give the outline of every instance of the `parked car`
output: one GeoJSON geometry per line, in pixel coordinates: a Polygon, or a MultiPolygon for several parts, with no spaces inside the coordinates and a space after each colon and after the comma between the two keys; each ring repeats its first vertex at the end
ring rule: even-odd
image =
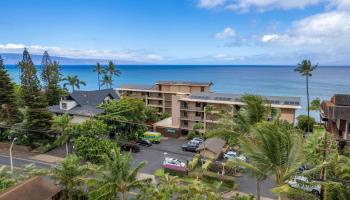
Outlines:
{"type": "Polygon", "coordinates": [[[163,168],[169,169],[177,171],[186,172],[187,170],[187,168],[186,163],[180,160],[179,159],[166,157],[163,163],[163,168]]]}
{"type": "Polygon", "coordinates": [[[205,142],[204,141],[203,139],[198,137],[194,137],[194,139],[193,137],[191,141],[197,141],[201,143],[205,142]]]}
{"type": "Polygon", "coordinates": [[[292,179],[292,180],[288,182],[288,185],[293,188],[300,189],[305,191],[310,192],[316,196],[316,197],[320,197],[321,190],[321,186],[312,181],[309,181],[308,178],[307,178],[303,176],[297,176],[292,179]]]}
{"type": "Polygon", "coordinates": [[[139,145],[135,143],[131,142],[125,142],[127,143],[122,143],[121,145],[121,149],[124,151],[130,151],[134,153],[140,152],[141,149],[139,145]]]}
{"type": "Polygon", "coordinates": [[[201,142],[194,140],[192,140],[182,145],[182,150],[185,151],[198,152],[198,147],[200,146],[201,142]]]}
{"type": "Polygon", "coordinates": [[[246,161],[247,160],[245,156],[241,155],[240,155],[236,152],[231,150],[231,151],[226,152],[224,155],[224,159],[230,160],[233,159],[238,159],[244,161],[246,161]]]}
{"type": "Polygon", "coordinates": [[[148,140],[144,139],[140,139],[136,141],[138,142],[137,143],[140,145],[149,147],[152,146],[152,142],[148,140]]]}

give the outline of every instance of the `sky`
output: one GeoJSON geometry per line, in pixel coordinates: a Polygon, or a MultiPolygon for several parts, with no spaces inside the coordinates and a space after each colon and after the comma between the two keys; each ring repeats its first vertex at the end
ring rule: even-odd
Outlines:
{"type": "Polygon", "coordinates": [[[321,65],[350,65],[350,0],[49,0],[2,0],[0,16],[0,53],[20,53],[26,46],[32,54],[42,54],[45,49],[52,55],[76,58],[87,58],[123,60],[154,64],[274,64],[293,65],[304,59],[309,59],[321,65]]]}

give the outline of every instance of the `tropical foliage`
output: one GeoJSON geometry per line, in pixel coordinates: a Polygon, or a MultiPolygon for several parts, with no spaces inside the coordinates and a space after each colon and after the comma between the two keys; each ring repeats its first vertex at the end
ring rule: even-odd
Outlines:
{"type": "Polygon", "coordinates": [[[1,84],[0,91],[0,123],[3,122],[6,127],[10,127],[19,120],[18,112],[18,108],[16,100],[14,84],[12,82],[6,70],[4,65],[3,60],[0,55],[0,86],[1,84]]]}
{"type": "Polygon", "coordinates": [[[104,109],[106,112],[96,117],[106,123],[109,127],[112,132],[114,132],[117,136],[126,137],[130,139],[134,139],[139,137],[146,129],[145,123],[147,118],[145,114],[146,107],[143,101],[139,99],[134,99],[124,98],[118,101],[111,101],[105,104],[100,105],[100,108],[104,109]]]}
{"type": "Polygon", "coordinates": [[[75,155],[70,155],[65,158],[65,159],[61,161],[57,167],[53,168],[52,172],[52,176],[56,181],[63,189],[63,199],[67,199],[72,200],[81,198],[83,194],[83,187],[82,187],[85,182],[85,177],[88,173],[89,169],[87,165],[81,165],[81,160],[75,155]]]}
{"type": "Polygon", "coordinates": [[[43,84],[43,86],[48,103],[48,105],[56,105],[59,103],[60,97],[62,93],[62,90],[59,84],[60,80],[61,80],[60,67],[58,62],[56,61],[52,62],[50,57],[47,51],[45,51],[42,58],[42,64],[41,62],[42,68],[41,77],[43,84]]]}
{"type": "Polygon", "coordinates": [[[308,128],[311,132],[312,131],[314,126],[316,122],[314,118],[313,117],[309,117],[306,115],[299,115],[297,118],[297,127],[301,130],[305,132],[309,131],[308,130],[308,128]]]}
{"type": "Polygon", "coordinates": [[[19,63],[21,71],[21,96],[24,102],[24,105],[27,109],[27,114],[28,120],[26,129],[28,130],[27,135],[30,146],[36,146],[40,143],[47,143],[49,139],[48,132],[51,126],[51,121],[52,115],[47,109],[48,104],[45,95],[41,91],[41,86],[36,74],[36,69],[28,51],[25,49],[23,53],[23,59],[19,63]]]}
{"type": "Polygon", "coordinates": [[[81,85],[85,86],[86,84],[85,82],[80,80],[77,75],[70,76],[70,75],[66,77],[61,80],[66,82],[63,85],[64,88],[67,88],[68,84],[71,88],[71,92],[74,92],[76,87],[79,90],[81,85]]]}
{"type": "MultiPolygon", "coordinates": [[[[303,60],[302,62],[298,64],[298,66],[294,71],[298,73],[303,76],[305,76],[306,80],[306,87],[307,105],[307,112],[308,122],[310,119],[309,120],[310,115],[310,109],[309,92],[309,77],[313,76],[312,75],[312,72],[316,69],[318,65],[312,65],[311,61],[309,60],[303,60]]],[[[310,123],[306,123],[308,124],[307,131],[308,132],[312,131],[309,129],[311,128],[310,123]]]]}
{"type": "Polygon", "coordinates": [[[89,181],[89,186],[90,190],[89,197],[96,200],[101,199],[114,199],[127,200],[127,192],[132,190],[141,188],[144,182],[137,179],[137,175],[139,171],[145,164],[144,162],[139,163],[135,168],[131,168],[132,159],[130,154],[121,154],[119,148],[114,148],[108,153],[103,156],[103,161],[104,165],[97,169],[96,174],[96,178],[89,181]]]}

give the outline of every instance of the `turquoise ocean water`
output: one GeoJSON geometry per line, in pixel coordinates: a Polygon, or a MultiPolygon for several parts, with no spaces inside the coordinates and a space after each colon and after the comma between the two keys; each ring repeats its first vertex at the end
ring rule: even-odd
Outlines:
{"type": "MultiPolygon", "coordinates": [[[[243,66],[235,65],[231,66],[209,65],[202,66],[196,65],[122,65],[117,67],[123,74],[115,80],[114,87],[118,87],[121,84],[127,83],[148,84],[152,84],[158,80],[175,80],[198,81],[212,81],[214,84],[211,89],[216,92],[235,93],[251,93],[263,95],[269,95],[296,96],[301,97],[303,108],[298,111],[298,113],[304,113],[306,109],[305,84],[305,78],[293,71],[294,66],[243,66]]],[[[340,66],[319,66],[310,79],[310,93],[311,99],[318,97],[322,99],[328,99],[335,93],[350,93],[350,67],[340,66]]],[[[92,70],[93,65],[62,65],[62,75],[78,75],[81,80],[85,81],[88,84],[80,89],[84,90],[98,89],[97,76],[92,70]]],[[[18,67],[11,65],[6,67],[11,76],[14,81],[18,82],[18,67]]],[[[314,112],[313,116],[318,116],[314,112]]]]}

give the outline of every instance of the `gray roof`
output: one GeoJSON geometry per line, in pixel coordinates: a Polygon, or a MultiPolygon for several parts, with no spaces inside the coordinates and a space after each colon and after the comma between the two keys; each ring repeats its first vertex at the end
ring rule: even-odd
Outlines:
{"type": "Polygon", "coordinates": [[[331,101],[323,101],[321,104],[321,113],[322,117],[331,119],[336,120],[334,119],[339,119],[350,120],[350,95],[342,94],[335,94],[331,99],[331,101]]]}
{"type": "Polygon", "coordinates": [[[159,85],[193,85],[208,86],[212,85],[212,82],[201,82],[185,81],[175,81],[159,80],[161,81],[156,81],[156,84],[159,85]]]}
{"type": "MultiPolygon", "coordinates": [[[[220,93],[219,93],[197,92],[199,93],[192,93],[188,98],[192,99],[211,100],[222,101],[239,102],[243,102],[242,97],[245,95],[240,94],[220,93]]],[[[295,105],[299,106],[300,104],[300,97],[277,96],[262,96],[262,98],[268,101],[272,104],[289,105],[295,105]]]]}
{"type": "Polygon", "coordinates": [[[332,97],[332,101],[335,105],[344,106],[350,106],[350,94],[336,94],[332,97]]]}
{"type": "Polygon", "coordinates": [[[119,88],[126,89],[133,89],[148,90],[153,90],[157,89],[157,86],[155,85],[138,84],[137,84],[123,84],[119,86],[119,88]]]}
{"type": "Polygon", "coordinates": [[[109,96],[113,99],[119,100],[119,96],[117,93],[114,89],[101,89],[103,90],[84,91],[75,91],[69,94],[68,97],[70,97],[74,100],[81,106],[87,105],[95,107],[99,104],[103,103],[104,99],[108,96],[109,96]]]}
{"type": "Polygon", "coordinates": [[[226,144],[226,141],[218,137],[213,137],[208,139],[200,145],[199,150],[207,149],[216,154],[218,154],[222,153],[222,150],[226,144]]]}
{"type": "Polygon", "coordinates": [[[117,93],[114,89],[101,89],[103,90],[83,91],[75,91],[71,93],[66,98],[74,100],[77,104],[78,105],[69,110],[61,110],[59,105],[57,105],[49,106],[49,111],[53,112],[53,113],[77,115],[82,116],[94,116],[101,113],[105,112],[101,109],[96,108],[96,106],[104,102],[105,98],[109,96],[113,99],[117,100],[121,98],[119,96],[117,93]]]}
{"type": "Polygon", "coordinates": [[[98,108],[87,105],[79,106],[81,105],[79,105],[69,110],[61,110],[59,105],[54,105],[49,107],[49,111],[54,113],[61,114],[66,114],[75,115],[84,116],[88,117],[97,115],[102,113],[105,111],[102,109],[98,109],[98,108]]]}

